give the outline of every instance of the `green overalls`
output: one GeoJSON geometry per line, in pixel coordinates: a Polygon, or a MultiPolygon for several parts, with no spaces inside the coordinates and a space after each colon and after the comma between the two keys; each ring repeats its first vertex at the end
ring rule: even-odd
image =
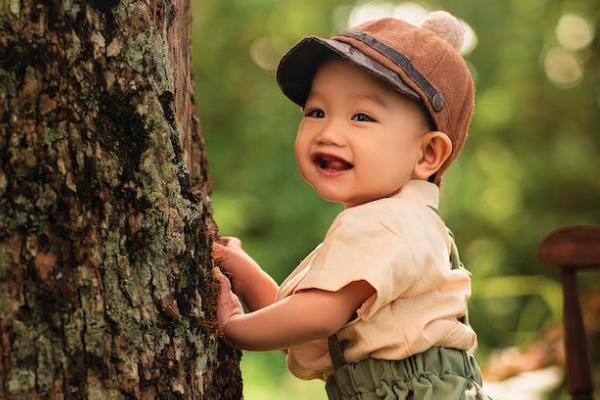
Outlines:
{"type": "MultiPolygon", "coordinates": [[[[473,355],[463,350],[436,346],[425,351],[400,360],[377,359],[369,357],[350,364],[344,358],[341,344],[334,333],[328,339],[330,356],[333,362],[334,372],[326,380],[326,390],[329,400],[400,400],[404,399],[421,400],[449,400],[468,399],[487,400],[492,398],[483,392],[480,370],[473,355]]],[[[452,232],[448,229],[451,239],[451,261],[452,269],[462,268],[469,273],[461,262],[452,232]]],[[[468,314],[459,320],[468,325],[468,314]]]]}

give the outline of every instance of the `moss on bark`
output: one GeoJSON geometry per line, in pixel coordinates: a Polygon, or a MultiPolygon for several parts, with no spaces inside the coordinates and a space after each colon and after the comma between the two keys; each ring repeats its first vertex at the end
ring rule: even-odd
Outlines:
{"type": "Polygon", "coordinates": [[[212,273],[211,245],[216,229],[211,214],[210,194],[211,186],[194,106],[188,52],[180,46],[189,46],[189,3],[182,1],[91,1],[61,0],[45,2],[0,0],[0,397],[8,399],[51,398],[121,399],[126,398],[197,398],[216,399],[241,398],[240,353],[226,347],[215,334],[215,303],[218,284],[212,273]]]}

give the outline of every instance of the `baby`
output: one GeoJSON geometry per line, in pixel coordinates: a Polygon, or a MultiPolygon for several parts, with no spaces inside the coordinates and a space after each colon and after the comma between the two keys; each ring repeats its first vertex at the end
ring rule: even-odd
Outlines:
{"type": "Polygon", "coordinates": [[[225,343],[240,349],[260,351],[280,349],[286,353],[288,369],[300,379],[324,379],[329,399],[371,398],[390,399],[489,399],[483,391],[479,368],[472,353],[478,341],[467,320],[467,300],[470,295],[470,275],[462,265],[452,234],[437,213],[441,175],[456,158],[466,138],[473,109],[474,87],[470,72],[457,49],[462,45],[462,30],[458,21],[445,11],[432,12],[420,27],[392,18],[374,19],[328,39],[311,36],[302,40],[281,59],[276,76],[283,93],[304,110],[295,141],[295,157],[302,176],[325,200],[344,205],[321,242],[279,286],[245,253],[238,238],[228,237],[213,246],[215,257],[232,276],[233,292],[229,280],[216,268],[221,287],[217,320],[225,343]],[[237,295],[250,311],[245,314],[237,295]]]}

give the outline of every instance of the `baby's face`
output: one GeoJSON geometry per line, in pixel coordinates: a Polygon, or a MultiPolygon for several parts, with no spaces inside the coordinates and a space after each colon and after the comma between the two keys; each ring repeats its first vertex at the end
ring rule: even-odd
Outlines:
{"type": "Polygon", "coordinates": [[[302,175],[323,199],[350,207],[391,195],[402,187],[413,175],[414,168],[420,155],[420,137],[429,130],[417,104],[406,98],[380,80],[347,61],[335,59],[322,65],[315,75],[310,93],[304,108],[304,115],[299,126],[295,143],[296,161],[302,175]]]}

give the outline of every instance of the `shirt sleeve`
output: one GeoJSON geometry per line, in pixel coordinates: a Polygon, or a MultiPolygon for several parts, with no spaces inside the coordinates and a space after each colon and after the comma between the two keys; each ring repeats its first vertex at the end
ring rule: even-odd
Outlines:
{"type": "Polygon", "coordinates": [[[366,280],[377,292],[366,300],[357,311],[358,317],[366,321],[384,305],[392,301],[410,288],[416,280],[418,273],[410,244],[406,237],[411,232],[405,232],[402,226],[390,226],[385,220],[385,213],[380,210],[356,207],[344,210],[333,223],[322,244],[312,259],[309,270],[294,290],[316,288],[329,291],[337,291],[353,281],[366,280]]]}

